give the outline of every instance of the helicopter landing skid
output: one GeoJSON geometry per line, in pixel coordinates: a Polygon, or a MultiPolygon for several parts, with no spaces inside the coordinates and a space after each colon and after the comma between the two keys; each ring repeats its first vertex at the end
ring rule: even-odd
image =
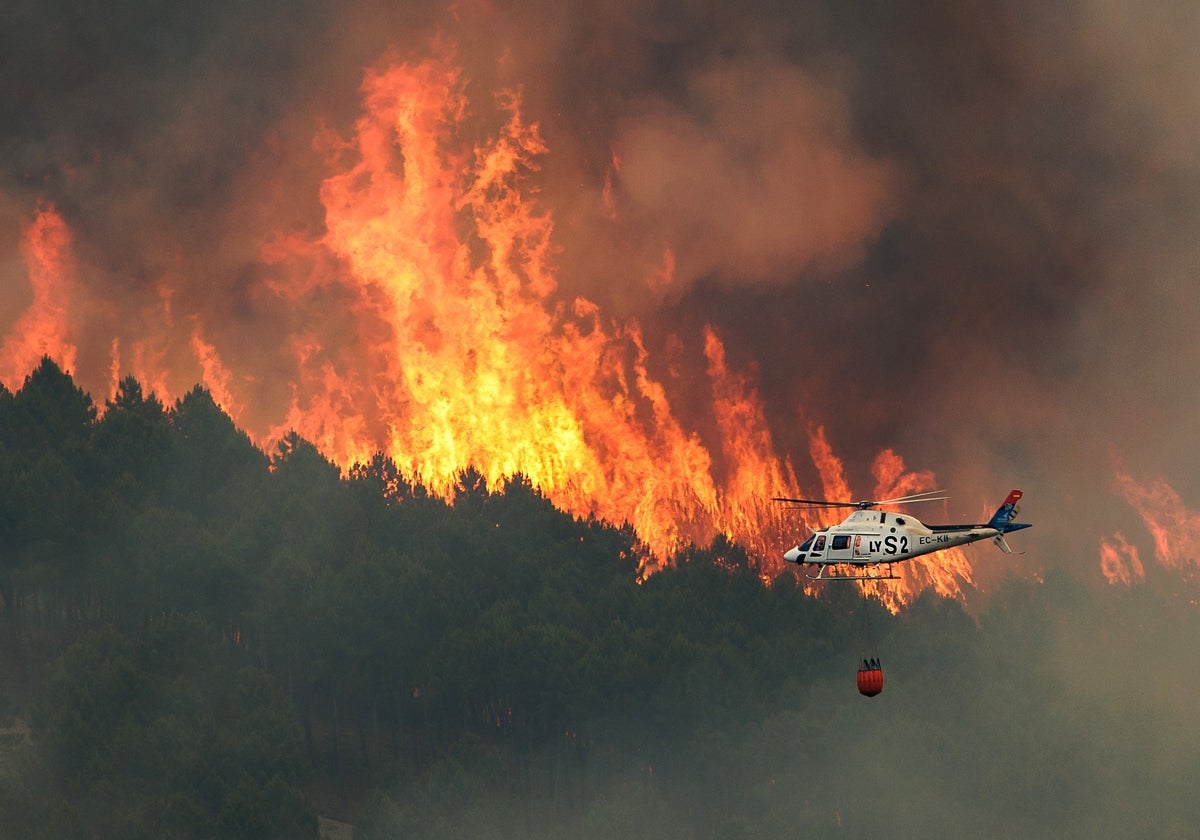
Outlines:
{"type": "MultiPolygon", "coordinates": [[[[895,574],[890,563],[877,564],[878,572],[875,567],[862,566],[862,573],[851,572],[845,573],[838,573],[838,564],[820,564],[816,575],[805,573],[805,577],[814,581],[854,581],[861,582],[891,580],[899,580],[900,576],[895,574]],[[832,566],[833,572],[827,572],[832,566]]],[[[857,568],[851,565],[851,569],[857,568]]]]}

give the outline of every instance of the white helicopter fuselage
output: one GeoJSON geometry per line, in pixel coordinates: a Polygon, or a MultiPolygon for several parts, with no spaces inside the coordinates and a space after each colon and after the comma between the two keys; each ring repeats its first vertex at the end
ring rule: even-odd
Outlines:
{"type": "Polygon", "coordinates": [[[866,565],[899,561],[1001,535],[999,530],[984,525],[940,526],[935,530],[909,515],[873,510],[858,510],[837,525],[816,532],[804,543],[789,550],[784,555],[784,559],[792,563],[866,565]]]}
{"type": "Polygon", "coordinates": [[[1013,490],[986,524],[927,525],[911,515],[880,510],[865,503],[839,524],[815,531],[807,540],[784,553],[784,559],[789,562],[820,567],[822,577],[826,567],[870,567],[890,564],[990,538],[1003,552],[1012,553],[1003,536],[1008,532],[1029,528],[1030,524],[1014,522],[1022,494],[1020,490],[1013,490]]]}

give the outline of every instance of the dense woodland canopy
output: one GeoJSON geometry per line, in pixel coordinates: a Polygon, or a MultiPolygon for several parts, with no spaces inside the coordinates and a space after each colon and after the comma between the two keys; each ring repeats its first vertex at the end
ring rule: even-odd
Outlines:
{"type": "Polygon", "coordinates": [[[343,475],[307,441],[289,436],[268,457],[198,387],[169,407],[127,378],[103,411],[47,358],[14,394],[0,386],[0,835],[8,837],[316,837],[318,813],[354,822],[358,837],[1190,836],[1199,820],[1200,735],[1190,717],[1199,682],[1191,646],[1200,628],[1194,604],[1141,589],[1093,590],[1058,572],[1040,582],[1011,580],[970,615],[960,603],[925,595],[895,617],[848,585],[806,594],[789,571],[764,584],[739,547],[722,542],[681,552],[669,569],[637,583],[638,542],[632,531],[558,512],[524,481],[492,489],[469,473],[449,504],[410,484],[384,456],[343,475]],[[882,696],[868,700],[854,691],[854,669],[861,656],[881,656],[889,681],[882,696]]]}

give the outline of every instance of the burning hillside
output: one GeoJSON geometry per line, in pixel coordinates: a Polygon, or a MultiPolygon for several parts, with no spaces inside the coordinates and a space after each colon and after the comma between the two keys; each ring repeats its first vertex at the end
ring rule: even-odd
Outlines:
{"type": "MultiPolygon", "coordinates": [[[[1172,444],[1194,419],[1195,390],[1180,384],[1178,348],[1194,346],[1190,244],[1199,166],[1180,139],[1195,116],[1134,92],[1193,77],[1185,63],[1156,63],[1118,37],[1128,22],[1102,9],[1037,28],[1004,6],[978,17],[941,9],[883,22],[819,5],[785,14],[765,3],[744,12],[630,3],[612,9],[481,3],[387,11],[368,4],[213,10],[154,21],[165,35],[149,42],[136,15],[78,28],[107,34],[84,42],[47,22],[10,50],[16,82],[3,91],[10,126],[0,217],[7,253],[0,290],[0,379],[11,391],[46,353],[94,395],[110,395],[127,374],[168,400],[200,381],[262,447],[294,429],[344,468],[384,451],[411,477],[447,495],[461,470],[474,467],[492,483],[522,473],[564,511],[631,524],[659,558],[722,533],[747,546],[769,571],[805,524],[767,502],[772,495],[886,498],[943,486],[955,503],[918,514],[931,522],[984,518],[1007,487],[1024,486],[1031,520],[1074,523],[1044,536],[1046,552],[1127,584],[1144,578],[1148,557],[1171,569],[1187,568],[1193,457],[1172,444]],[[1115,440],[1139,468],[1134,479],[1103,456],[1115,440]],[[1115,52],[1128,61],[1118,83],[1101,59],[1115,52]],[[1135,142],[1119,128],[1135,110],[1143,126],[1135,142]],[[53,61],[59,39],[73,62],[53,61]]],[[[897,604],[927,588],[960,596],[1004,568],[1035,574],[1044,557],[973,566],[970,554],[951,552],[906,565],[897,604]]]]}

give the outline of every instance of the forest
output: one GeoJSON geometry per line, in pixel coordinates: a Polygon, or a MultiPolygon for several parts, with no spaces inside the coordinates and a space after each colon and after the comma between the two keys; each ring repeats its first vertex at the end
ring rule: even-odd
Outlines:
{"type": "Polygon", "coordinates": [[[848,584],[807,592],[791,570],[765,581],[742,549],[723,540],[681,551],[664,570],[639,581],[642,547],[630,529],[562,514],[521,479],[493,488],[468,472],[451,501],[434,497],[382,455],[343,473],[306,440],[290,434],[270,453],[261,452],[200,386],[169,406],[127,377],[103,408],[46,358],[17,389],[0,395],[0,837],[316,838],[319,814],[353,824],[356,837],[586,838],[1191,836],[1199,819],[1200,733],[1191,712],[1200,684],[1192,648],[1200,630],[1193,585],[1121,588],[1078,579],[1051,562],[1043,580],[1010,578],[971,607],[926,593],[895,616],[848,584]],[[889,681],[879,698],[860,697],[853,678],[863,656],[881,657],[889,681]]]}

